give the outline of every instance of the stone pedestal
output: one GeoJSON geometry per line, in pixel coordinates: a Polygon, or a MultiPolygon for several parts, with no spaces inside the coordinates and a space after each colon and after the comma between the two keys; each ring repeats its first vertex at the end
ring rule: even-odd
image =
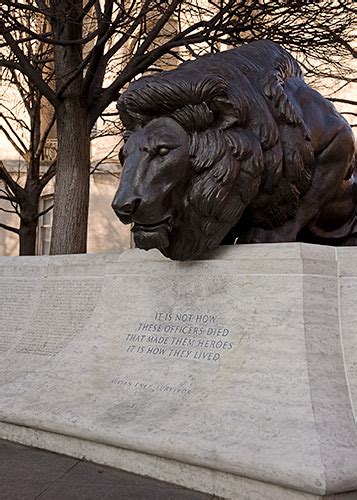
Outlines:
{"type": "Polygon", "coordinates": [[[119,254],[0,259],[1,303],[0,340],[0,437],[148,475],[227,498],[257,500],[341,498],[357,499],[357,433],[354,413],[357,407],[357,248],[335,248],[295,243],[222,247],[200,261],[177,263],[164,259],[158,252],[134,250],[119,254]]]}

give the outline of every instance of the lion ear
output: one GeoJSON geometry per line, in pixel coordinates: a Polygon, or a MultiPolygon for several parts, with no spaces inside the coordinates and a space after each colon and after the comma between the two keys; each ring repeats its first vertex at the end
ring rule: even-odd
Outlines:
{"type": "Polygon", "coordinates": [[[219,96],[212,100],[209,104],[210,109],[212,110],[215,116],[215,124],[217,128],[224,130],[231,128],[235,126],[243,126],[247,120],[248,112],[248,108],[243,100],[239,101],[233,101],[227,97],[223,97],[219,96]]]}
{"type": "Polygon", "coordinates": [[[142,127],[152,119],[155,117],[151,116],[147,116],[137,112],[129,111],[126,105],[125,100],[125,92],[119,96],[116,106],[122,123],[125,129],[132,131],[135,131],[142,127]]]}

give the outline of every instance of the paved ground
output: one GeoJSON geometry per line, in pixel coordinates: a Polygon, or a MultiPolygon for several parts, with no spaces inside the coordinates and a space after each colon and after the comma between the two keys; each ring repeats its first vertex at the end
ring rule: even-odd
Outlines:
{"type": "Polygon", "coordinates": [[[192,491],[170,484],[126,472],[64,456],[0,440],[0,500],[7,500],[121,500],[205,500],[217,498],[212,496],[192,491]]]}

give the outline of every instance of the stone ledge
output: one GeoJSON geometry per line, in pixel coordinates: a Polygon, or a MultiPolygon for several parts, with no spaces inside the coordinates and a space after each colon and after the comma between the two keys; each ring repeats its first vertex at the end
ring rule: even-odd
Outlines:
{"type": "MultiPolygon", "coordinates": [[[[302,492],[272,484],[262,482],[188,464],[171,460],[163,459],[157,456],[145,454],[72,437],[4,423],[0,422],[0,434],[5,439],[29,446],[40,448],[77,458],[91,461],[141,475],[155,478],[164,481],[173,483],[223,498],[258,500],[321,500],[327,497],[302,492]]],[[[333,500],[355,500],[344,495],[336,495],[333,500]]]]}

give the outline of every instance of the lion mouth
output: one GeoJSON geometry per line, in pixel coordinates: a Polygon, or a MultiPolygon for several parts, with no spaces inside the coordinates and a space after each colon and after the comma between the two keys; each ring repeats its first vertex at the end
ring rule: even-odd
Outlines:
{"type": "Polygon", "coordinates": [[[139,222],[135,222],[132,230],[133,232],[140,231],[146,231],[150,232],[155,231],[163,226],[167,228],[168,231],[171,231],[172,227],[171,226],[171,217],[167,217],[167,218],[159,222],[152,223],[150,224],[146,224],[139,222]]]}
{"type": "Polygon", "coordinates": [[[142,249],[147,250],[154,248],[163,249],[169,247],[169,234],[172,229],[171,221],[171,217],[167,217],[167,218],[159,222],[148,224],[138,223],[134,223],[132,230],[134,234],[134,239],[136,246],[142,249]]]}

